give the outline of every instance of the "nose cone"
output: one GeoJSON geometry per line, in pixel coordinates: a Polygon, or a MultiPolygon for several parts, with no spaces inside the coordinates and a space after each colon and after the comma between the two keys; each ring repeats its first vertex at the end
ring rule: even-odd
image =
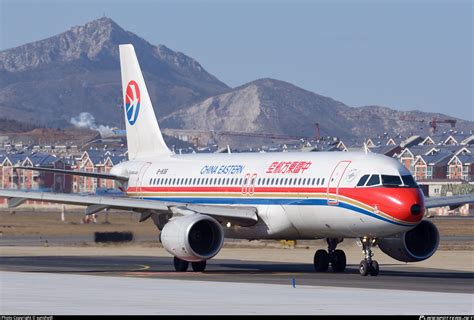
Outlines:
{"type": "Polygon", "coordinates": [[[416,223],[422,220],[425,210],[423,194],[419,188],[384,188],[382,198],[384,199],[382,207],[388,215],[401,222],[416,223]]]}
{"type": "Polygon", "coordinates": [[[400,205],[398,207],[399,212],[398,217],[400,219],[407,222],[417,222],[421,221],[424,215],[425,210],[424,201],[424,196],[419,188],[400,188],[399,191],[398,197],[400,201],[400,205]]]}

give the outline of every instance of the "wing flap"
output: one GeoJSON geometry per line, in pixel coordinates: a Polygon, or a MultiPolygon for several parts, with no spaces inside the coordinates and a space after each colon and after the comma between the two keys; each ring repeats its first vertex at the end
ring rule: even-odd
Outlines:
{"type": "Polygon", "coordinates": [[[73,194],[27,191],[5,190],[0,190],[0,197],[9,198],[9,203],[15,204],[20,202],[22,200],[12,200],[14,199],[31,200],[77,205],[91,206],[93,205],[97,207],[91,207],[91,212],[99,206],[117,209],[130,210],[146,210],[169,211],[169,207],[166,203],[159,201],[136,199],[124,197],[104,196],[100,196],[88,194],[73,194]]]}

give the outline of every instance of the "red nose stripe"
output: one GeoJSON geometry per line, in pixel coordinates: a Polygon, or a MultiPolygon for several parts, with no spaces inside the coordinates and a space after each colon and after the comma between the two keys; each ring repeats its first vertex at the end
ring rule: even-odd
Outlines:
{"type": "Polygon", "coordinates": [[[406,222],[417,223],[423,218],[424,206],[424,199],[421,191],[417,188],[388,188],[381,187],[377,188],[339,188],[339,194],[353,199],[375,208],[396,219],[406,222]],[[421,208],[421,213],[417,215],[413,215],[411,212],[411,206],[417,203],[421,208]]]}

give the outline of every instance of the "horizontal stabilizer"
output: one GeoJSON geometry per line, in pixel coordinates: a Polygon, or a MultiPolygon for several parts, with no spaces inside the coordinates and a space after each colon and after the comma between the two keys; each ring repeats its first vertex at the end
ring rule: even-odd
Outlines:
{"type": "Polygon", "coordinates": [[[474,203],[474,194],[466,194],[464,195],[449,196],[441,197],[429,197],[425,198],[425,207],[427,208],[431,208],[449,206],[453,208],[453,209],[460,206],[465,204],[474,203]]]}

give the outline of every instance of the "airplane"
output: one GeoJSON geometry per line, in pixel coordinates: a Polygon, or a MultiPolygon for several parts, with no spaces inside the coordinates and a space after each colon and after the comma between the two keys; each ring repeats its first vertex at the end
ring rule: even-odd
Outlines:
{"type": "Polygon", "coordinates": [[[315,252],[313,261],[315,272],[344,272],[346,268],[346,254],[336,246],[345,239],[355,239],[363,248],[364,256],[358,267],[362,276],[379,275],[379,264],[373,257],[372,247],[378,246],[382,252],[399,261],[415,262],[427,259],[437,251],[440,238],[437,228],[430,220],[423,220],[425,209],[447,205],[454,207],[474,202],[474,195],[431,198],[425,198],[409,171],[397,161],[387,156],[362,152],[324,152],[306,153],[300,152],[201,154],[173,154],[164,142],[145,83],[134,48],[130,43],[119,46],[125,120],[129,159],[113,167],[109,174],[34,167],[21,167],[17,168],[115,180],[116,187],[124,191],[124,196],[87,195],[15,190],[0,190],[0,197],[7,198],[8,207],[17,207],[29,199],[86,206],[85,213],[91,215],[107,208],[140,212],[140,221],[151,219],[160,231],[159,240],[163,246],[174,258],[174,269],[180,272],[187,271],[190,263],[194,272],[205,271],[207,261],[217,255],[223,246],[224,238],[290,240],[313,239],[326,239],[328,250],[320,249],[315,252]]]}

